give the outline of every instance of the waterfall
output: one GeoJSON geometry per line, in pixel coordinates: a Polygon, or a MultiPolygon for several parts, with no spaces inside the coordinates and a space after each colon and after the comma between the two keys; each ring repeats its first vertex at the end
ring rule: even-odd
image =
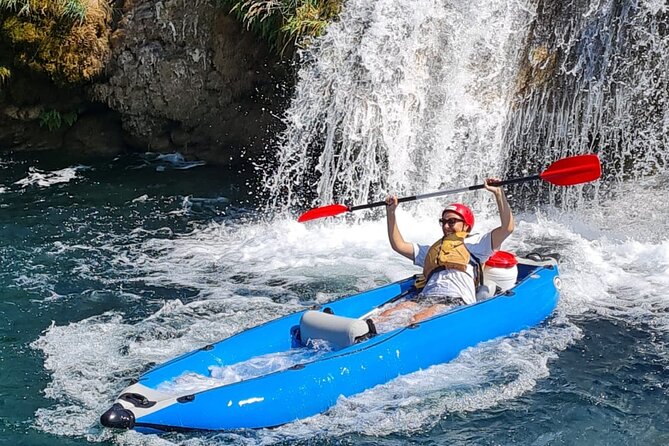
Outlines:
{"type": "MultiPolygon", "coordinates": [[[[506,164],[509,174],[521,173],[532,163],[544,163],[573,153],[596,152],[602,160],[605,180],[611,185],[665,171],[669,157],[669,30],[669,12],[665,0],[580,0],[567,3],[541,1],[529,36],[519,72],[514,103],[508,116],[505,144],[509,151],[506,164]]],[[[553,191],[548,197],[556,203],[579,205],[579,188],[561,188],[553,191]]]]}
{"type": "Polygon", "coordinates": [[[396,0],[348,0],[339,20],[328,27],[327,33],[301,55],[303,62],[292,103],[286,114],[287,129],[281,138],[277,158],[265,180],[274,208],[301,208],[338,201],[354,204],[381,199],[388,193],[409,194],[472,184],[489,174],[500,175],[505,152],[502,148],[506,111],[515,80],[515,71],[535,6],[527,1],[483,0],[419,0],[410,4],[396,0]]]}
{"type": "MultiPolygon", "coordinates": [[[[537,173],[551,162],[568,155],[593,152],[601,155],[606,179],[613,184],[666,170],[669,136],[669,14],[664,0],[576,0],[572,2],[421,0],[410,5],[396,0],[350,0],[346,4],[339,21],[330,25],[326,34],[302,54],[303,62],[294,98],[285,118],[287,129],[281,138],[277,156],[265,180],[273,209],[302,208],[337,202],[356,204],[380,199],[389,193],[404,195],[476,184],[489,174],[511,177],[537,173]]],[[[538,203],[536,193],[543,193],[550,203],[573,207],[601,191],[599,184],[570,188],[548,188],[534,184],[511,189],[516,205],[538,203]]]]}

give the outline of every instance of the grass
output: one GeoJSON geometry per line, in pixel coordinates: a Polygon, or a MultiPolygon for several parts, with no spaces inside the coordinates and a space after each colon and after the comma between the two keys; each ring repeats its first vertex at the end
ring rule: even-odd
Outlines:
{"type": "Polygon", "coordinates": [[[62,0],[59,1],[62,12],[62,17],[74,21],[78,21],[79,23],[83,23],[86,17],[87,10],[86,5],[80,0],[62,0]]]}
{"type": "Polygon", "coordinates": [[[0,66],[0,85],[2,85],[11,77],[11,73],[10,69],[4,66],[0,66]]]}
{"type": "Polygon", "coordinates": [[[266,39],[272,47],[282,52],[291,45],[306,46],[312,39],[321,35],[328,24],[338,16],[343,0],[219,0],[219,4],[230,8],[230,13],[234,15],[249,29],[266,39]]]}
{"type": "Polygon", "coordinates": [[[0,0],[0,12],[2,10],[22,16],[28,16],[41,14],[45,11],[67,20],[83,23],[86,17],[87,8],[85,0],[0,0]]]}
{"type": "Polygon", "coordinates": [[[30,14],[30,0],[0,0],[0,10],[5,10],[10,12],[14,12],[20,14],[30,14]]]}

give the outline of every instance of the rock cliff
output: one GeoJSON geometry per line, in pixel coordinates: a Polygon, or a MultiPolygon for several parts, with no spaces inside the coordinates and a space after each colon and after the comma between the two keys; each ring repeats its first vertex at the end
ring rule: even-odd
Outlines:
{"type": "MultiPolygon", "coordinates": [[[[167,152],[174,151],[221,164],[235,164],[243,157],[253,157],[261,153],[282,125],[279,117],[289,97],[290,81],[288,66],[262,42],[221,9],[215,0],[126,0],[115,3],[113,20],[109,20],[109,33],[99,32],[109,43],[109,53],[105,53],[104,68],[96,77],[69,84],[30,70],[28,64],[13,70],[12,78],[0,88],[0,149],[57,149],[82,152],[134,150],[167,152]],[[44,119],[45,111],[58,115],[74,111],[76,119],[67,125],[47,126],[44,119]]],[[[9,47],[14,53],[15,62],[17,48],[9,47]]]]}
{"type": "Polygon", "coordinates": [[[91,97],[105,103],[120,114],[124,130],[130,137],[128,141],[133,147],[159,151],[176,151],[226,163],[248,151],[252,155],[260,151],[280,125],[277,115],[282,110],[286,73],[284,67],[266,45],[242,29],[238,22],[207,0],[174,0],[154,1],[125,1],[122,16],[112,36],[112,60],[107,70],[108,79],[91,87],[91,97]]]}

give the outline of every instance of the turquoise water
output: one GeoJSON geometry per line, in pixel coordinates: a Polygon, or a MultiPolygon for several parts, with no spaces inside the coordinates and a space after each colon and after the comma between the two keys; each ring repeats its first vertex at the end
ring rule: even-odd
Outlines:
{"type": "MultiPolygon", "coordinates": [[[[285,313],[413,273],[411,266],[387,250],[383,221],[336,222],[307,226],[260,212],[243,174],[148,156],[93,161],[84,166],[42,157],[33,161],[5,155],[0,173],[0,250],[2,254],[0,317],[0,443],[33,445],[126,444],[334,444],[396,445],[400,444],[559,445],[586,444],[629,445],[669,445],[669,305],[665,294],[669,253],[666,238],[627,240],[605,224],[616,219],[616,207],[555,214],[519,215],[518,229],[509,247],[520,251],[540,244],[563,254],[564,293],[556,314],[540,327],[466,351],[452,363],[431,368],[342,401],[328,413],[273,430],[212,434],[170,434],[159,437],[104,430],[96,421],[125,385],[152,365],[285,313]]],[[[421,221],[420,207],[401,217],[421,221]]],[[[662,221],[665,206],[655,203],[656,221],[662,221]]],[[[492,223],[481,217],[481,226],[492,223]]]]}
{"type": "Polygon", "coordinates": [[[0,307],[3,323],[0,329],[0,357],[3,379],[0,385],[0,442],[11,444],[78,444],[86,441],[41,433],[33,427],[36,410],[54,403],[44,396],[44,388],[51,378],[44,368],[44,356],[30,346],[50,324],[62,325],[114,310],[122,310],[129,320],[141,319],[151,312],[157,295],[162,299],[192,299],[197,293],[187,288],[155,287],[133,281],[133,264],[114,265],[113,254],[148,237],[166,238],[189,231],[198,222],[242,218],[246,213],[244,205],[229,203],[229,196],[239,203],[247,199],[238,192],[241,185],[230,182],[234,174],[208,167],[185,169],[177,163],[156,160],[153,156],[96,161],[91,166],[69,165],[48,157],[37,161],[4,158],[0,181],[3,186],[0,248],[3,264],[1,277],[2,297],[0,307]],[[46,176],[43,185],[36,184],[43,172],[58,172],[46,176]],[[14,183],[30,177],[35,182],[25,186],[14,183]],[[76,171],[75,178],[67,180],[71,170],[76,171]]]}

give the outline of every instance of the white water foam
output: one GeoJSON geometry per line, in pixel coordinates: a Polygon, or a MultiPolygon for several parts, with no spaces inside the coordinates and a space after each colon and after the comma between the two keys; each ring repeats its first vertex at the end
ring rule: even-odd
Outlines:
{"type": "Polygon", "coordinates": [[[25,178],[18,180],[14,184],[24,188],[32,186],[38,186],[44,188],[57,184],[63,183],[67,183],[78,177],[78,172],[91,169],[90,167],[81,165],[53,171],[43,171],[33,167],[29,167],[28,174],[25,178]]]}

